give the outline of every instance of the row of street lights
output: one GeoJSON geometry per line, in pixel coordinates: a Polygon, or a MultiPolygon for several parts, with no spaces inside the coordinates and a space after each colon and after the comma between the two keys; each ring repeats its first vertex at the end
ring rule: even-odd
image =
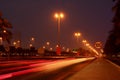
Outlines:
{"type": "MultiPolygon", "coordinates": [[[[55,49],[59,46],[57,45],[54,47],[52,46],[51,48],[51,43],[47,41],[46,43],[42,48],[47,50],[54,51],[54,49],[55,49]]],[[[70,49],[63,46],[60,46],[61,47],[61,51],[67,51],[67,53],[70,49]]]]}
{"type": "MultiPolygon", "coordinates": [[[[14,42],[13,40],[13,44],[12,42],[13,46],[17,47],[15,48],[21,47],[21,41],[19,40],[15,40],[14,42]]],[[[35,38],[33,37],[31,37],[30,40],[29,47],[34,47],[35,38]]],[[[0,40],[1,42],[1,38],[0,40]]]]}
{"type": "MultiPolygon", "coordinates": [[[[51,47],[50,48],[51,44],[48,40],[44,45],[44,46],[41,47],[44,49],[52,51],[57,49],[56,48],[59,46],[57,44],[54,48],[53,46],[51,47]]],[[[17,41],[13,41],[12,45],[13,43],[13,46],[17,47],[15,48],[21,47],[21,41],[19,40],[15,40],[17,41]]],[[[35,39],[36,38],[32,37],[30,39],[29,47],[36,47],[34,46],[35,40],[35,39]]],[[[64,45],[63,48],[61,45],[61,50],[64,51],[68,51],[70,49],[68,48],[65,49],[64,45]]]]}
{"type": "MultiPolygon", "coordinates": [[[[57,43],[57,47],[56,45],[57,49],[57,53],[60,54],[61,54],[61,50],[60,46],[61,48],[60,37],[60,30],[61,24],[60,26],[61,20],[63,17],[64,19],[64,14],[62,13],[55,13],[54,17],[57,19],[57,34],[58,32],[57,36],[58,42],[57,43]]],[[[74,35],[77,39],[77,43],[79,43],[79,38],[81,35],[81,33],[79,32],[75,32],[74,35]]],[[[35,39],[33,36],[30,41],[30,45],[28,46],[32,47],[34,43],[35,39]]],[[[94,49],[90,47],[90,46],[89,42],[88,44],[86,40],[81,41],[87,46],[91,48],[91,49],[94,49]]],[[[19,42],[15,42],[12,44],[16,45],[17,43],[21,43],[19,42]]],[[[48,47],[50,44],[50,42],[45,43],[47,44],[48,47]]],[[[50,48],[50,50],[53,50],[53,48],[50,48]]],[[[42,47],[45,48],[45,46],[42,47]]],[[[1,42],[1,37],[0,40],[1,42]]]]}
{"type": "MultiPolygon", "coordinates": [[[[82,42],[84,45],[85,46],[92,51],[98,55],[99,55],[98,51],[93,48],[88,42],[87,40],[83,39],[82,42]]],[[[80,44],[79,41],[80,43],[79,38],[81,35],[81,33],[79,32],[75,32],[74,35],[77,39],[77,44],[80,44]]]]}
{"type": "MultiPolygon", "coordinates": [[[[60,24],[61,18],[64,18],[64,14],[62,13],[57,13],[55,14],[55,18],[57,18],[58,27],[57,25],[58,29],[58,40],[57,53],[58,54],[60,55],[61,52],[60,47],[60,24]]],[[[86,41],[88,40],[85,40],[81,41],[90,49],[98,55],[98,52],[86,41]]],[[[81,35],[81,33],[80,32],[76,32],[75,34],[74,32],[74,35],[77,39],[77,44],[79,44],[79,38],[81,35]]]]}
{"type": "MultiPolygon", "coordinates": [[[[64,14],[63,13],[55,13],[54,17],[57,19],[57,32],[58,32],[57,39],[58,39],[58,42],[57,42],[58,48],[60,48],[60,23],[62,18],[64,18],[64,14]]],[[[29,47],[33,47],[34,46],[35,38],[33,37],[30,39],[30,44],[29,44],[29,47]]],[[[20,47],[19,43],[20,44],[20,41],[18,40],[18,41],[15,41],[13,43],[14,46],[16,46],[16,47],[20,47]],[[18,42],[19,41],[19,42],[18,42]]],[[[2,44],[2,38],[0,38],[0,43],[2,44]]],[[[47,42],[47,45],[51,44],[49,42],[47,42]]],[[[5,33],[6,31],[4,31],[5,33]]]]}

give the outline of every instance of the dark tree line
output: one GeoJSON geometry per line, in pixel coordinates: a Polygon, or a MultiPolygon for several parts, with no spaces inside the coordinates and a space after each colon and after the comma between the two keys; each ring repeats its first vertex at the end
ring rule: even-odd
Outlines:
{"type": "Polygon", "coordinates": [[[0,11],[0,37],[1,37],[3,41],[7,41],[10,45],[10,41],[12,37],[12,34],[10,30],[12,27],[11,23],[5,18],[2,17],[2,13],[0,11]]]}
{"type": "Polygon", "coordinates": [[[115,14],[112,20],[113,25],[113,29],[109,32],[109,35],[104,48],[104,52],[109,55],[110,54],[111,55],[112,54],[116,54],[120,52],[120,0],[114,0],[112,1],[116,4],[112,7],[112,10],[114,13],[115,14]]]}

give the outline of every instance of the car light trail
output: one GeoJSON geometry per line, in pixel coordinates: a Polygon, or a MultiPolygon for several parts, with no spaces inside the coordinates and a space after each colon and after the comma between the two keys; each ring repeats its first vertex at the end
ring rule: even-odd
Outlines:
{"type": "Polygon", "coordinates": [[[85,61],[94,59],[94,57],[90,57],[92,58],[83,58],[77,59],[69,60],[58,62],[53,64],[45,65],[44,68],[46,68],[46,71],[51,71],[61,68],[71,65],[76,63],[83,62],[85,61]]]}
{"type": "Polygon", "coordinates": [[[29,60],[31,61],[27,60],[23,60],[21,61],[9,61],[0,63],[1,65],[0,66],[4,66],[2,67],[7,66],[15,66],[26,65],[38,63],[45,62],[52,61],[54,60],[29,60]]]}
{"type": "Polygon", "coordinates": [[[83,62],[85,61],[94,59],[94,57],[90,57],[92,58],[86,58],[74,59],[70,60],[64,59],[66,60],[60,60],[46,63],[46,64],[42,66],[29,69],[15,72],[10,73],[6,74],[0,75],[0,80],[1,80],[13,77],[18,76],[29,73],[41,71],[45,70],[46,71],[51,71],[62,68],[66,66],[68,66],[76,63],[83,62]]]}
{"type": "MultiPolygon", "coordinates": [[[[49,63],[49,65],[52,60],[47,60],[49,61],[45,60],[43,61],[38,61],[33,63],[32,61],[31,65],[29,62],[28,65],[24,66],[18,66],[10,68],[1,69],[0,72],[10,71],[14,70],[18,70],[28,68],[36,67],[44,65],[49,63]]],[[[26,64],[26,63],[25,62],[25,64],[26,64]]]]}

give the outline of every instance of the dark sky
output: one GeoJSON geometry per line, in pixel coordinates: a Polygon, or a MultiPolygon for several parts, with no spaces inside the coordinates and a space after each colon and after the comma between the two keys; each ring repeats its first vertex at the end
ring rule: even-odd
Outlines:
{"type": "MultiPolygon", "coordinates": [[[[16,34],[20,34],[20,36],[16,36],[21,38],[23,47],[24,46],[28,46],[29,42],[29,41],[32,36],[35,37],[35,45],[36,47],[40,47],[44,45],[46,41],[50,41],[52,46],[56,44],[57,42],[57,22],[55,18],[54,17],[54,13],[59,12],[63,12],[65,15],[64,19],[61,20],[61,42],[63,46],[71,48],[75,47],[76,41],[75,37],[73,35],[74,32],[81,32],[83,37],[89,41],[92,44],[97,41],[102,41],[104,44],[108,36],[108,32],[112,29],[112,24],[111,22],[113,15],[111,8],[112,8],[113,4],[112,0],[0,0],[0,10],[3,14],[3,17],[6,18],[12,23],[13,27],[12,31],[16,34]]],[[[14,36],[13,39],[15,38],[14,36]]]]}

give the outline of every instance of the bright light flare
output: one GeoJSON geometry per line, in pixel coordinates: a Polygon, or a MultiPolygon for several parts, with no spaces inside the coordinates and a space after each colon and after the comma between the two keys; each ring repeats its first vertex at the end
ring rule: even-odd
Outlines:
{"type": "Polygon", "coordinates": [[[85,58],[77,59],[69,60],[65,60],[52,64],[50,64],[43,67],[47,70],[45,71],[49,71],[47,72],[51,71],[62,68],[68,66],[69,66],[76,63],[83,62],[85,61],[94,59],[94,57],[89,57],[91,58],[85,58]]]}
{"type": "Polygon", "coordinates": [[[34,45],[31,44],[28,46],[32,47],[34,45]]]}
{"type": "Polygon", "coordinates": [[[2,37],[0,37],[0,40],[2,40],[2,37]]]}
{"type": "Polygon", "coordinates": [[[13,42],[14,47],[17,43],[15,42],[13,42]]]}
{"type": "Polygon", "coordinates": [[[58,13],[55,13],[55,18],[58,18],[59,17],[58,13]]]}
{"type": "Polygon", "coordinates": [[[87,42],[86,46],[90,46],[89,42],[88,44],[87,42]]]}
{"type": "Polygon", "coordinates": [[[50,48],[51,52],[53,49],[54,48],[50,48]]]}
{"type": "Polygon", "coordinates": [[[87,41],[85,40],[81,41],[84,43],[87,43],[87,41]]]}
{"type": "Polygon", "coordinates": [[[31,40],[34,41],[35,39],[36,38],[32,37],[31,40]]]}
{"type": "Polygon", "coordinates": [[[60,13],[60,17],[63,18],[64,16],[64,14],[62,13],[60,13]]]}
{"type": "Polygon", "coordinates": [[[46,42],[47,45],[50,45],[50,42],[46,42]]]}
{"type": "Polygon", "coordinates": [[[45,49],[45,46],[42,47],[45,49]]]}
{"type": "Polygon", "coordinates": [[[55,18],[64,18],[64,14],[62,13],[58,14],[60,13],[55,13],[55,18]]]}
{"type": "Polygon", "coordinates": [[[81,33],[78,32],[73,34],[78,37],[79,36],[81,36],[81,33]]]}
{"type": "Polygon", "coordinates": [[[6,30],[2,31],[5,33],[6,33],[6,30]]]}

